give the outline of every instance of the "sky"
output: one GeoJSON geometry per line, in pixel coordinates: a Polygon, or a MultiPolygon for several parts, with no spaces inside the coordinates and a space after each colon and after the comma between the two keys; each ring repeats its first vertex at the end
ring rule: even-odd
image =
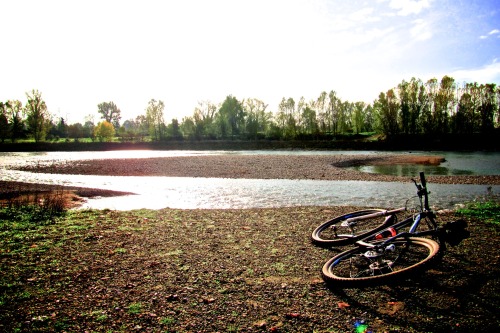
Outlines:
{"type": "Polygon", "coordinates": [[[62,117],[70,124],[83,121],[92,114],[98,122],[97,104],[112,101],[121,109],[122,122],[144,113],[150,99],[162,100],[165,104],[164,117],[167,122],[191,115],[200,100],[219,104],[230,94],[238,99],[257,98],[269,105],[268,110],[275,111],[282,98],[314,100],[324,91],[335,91],[343,101],[372,103],[380,94],[413,77],[426,81],[432,78],[440,79],[445,75],[453,77],[457,82],[500,83],[500,0],[180,0],[176,1],[164,0],[83,0],[0,0],[0,42],[0,101],[16,99],[26,103],[26,93],[34,89],[40,91],[50,111],[55,117],[62,117]]]}

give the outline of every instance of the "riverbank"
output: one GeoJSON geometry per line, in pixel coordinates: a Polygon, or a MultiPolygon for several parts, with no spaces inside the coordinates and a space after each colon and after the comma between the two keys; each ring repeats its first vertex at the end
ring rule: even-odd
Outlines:
{"type": "Polygon", "coordinates": [[[499,151],[500,147],[496,143],[500,141],[500,129],[489,134],[445,135],[396,135],[389,137],[378,135],[370,135],[356,134],[321,137],[312,136],[303,140],[274,140],[270,139],[248,140],[170,140],[158,142],[135,141],[111,142],[85,142],[81,141],[35,142],[0,143],[0,151],[7,152],[56,151],[97,151],[120,150],[247,150],[361,150],[388,151],[499,151]]]}
{"type": "MultiPolygon", "coordinates": [[[[129,211],[72,211],[52,224],[26,227],[17,221],[11,225],[4,223],[0,240],[0,331],[7,332],[327,332],[362,332],[357,326],[365,325],[366,332],[449,332],[462,333],[494,331],[499,327],[500,256],[497,248],[490,246],[500,241],[498,228],[478,220],[468,220],[471,237],[458,246],[450,248],[432,270],[392,285],[359,289],[328,289],[320,275],[322,264],[340,250],[321,249],[311,244],[309,235],[318,224],[330,218],[360,208],[354,207],[297,207],[275,209],[218,210],[177,210],[173,209],[129,211]]],[[[437,218],[446,221],[457,217],[451,212],[437,218]]]]}

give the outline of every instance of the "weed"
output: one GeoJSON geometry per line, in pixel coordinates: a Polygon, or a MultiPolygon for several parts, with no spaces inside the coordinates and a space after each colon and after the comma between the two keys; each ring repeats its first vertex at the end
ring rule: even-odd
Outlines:
{"type": "Polygon", "coordinates": [[[167,254],[164,255],[169,256],[177,256],[183,254],[183,250],[179,249],[176,250],[165,253],[167,254]]]}
{"type": "Polygon", "coordinates": [[[238,332],[239,330],[239,328],[235,325],[228,325],[227,327],[227,331],[228,333],[231,332],[238,332]]]}
{"type": "Polygon", "coordinates": [[[172,325],[175,321],[175,319],[171,317],[163,317],[165,318],[161,318],[160,323],[160,324],[165,325],[172,325]]]}
{"type": "Polygon", "coordinates": [[[54,327],[55,331],[66,331],[69,326],[67,318],[62,318],[64,319],[59,320],[54,323],[54,327]]]}
{"type": "Polygon", "coordinates": [[[488,223],[491,223],[496,225],[500,225],[500,203],[491,201],[489,202],[475,202],[469,204],[464,208],[457,210],[457,213],[464,216],[478,218],[488,223]]]}
{"type": "Polygon", "coordinates": [[[142,312],[142,304],[140,303],[133,303],[129,305],[128,309],[128,313],[133,314],[138,314],[142,312]]]}
{"type": "Polygon", "coordinates": [[[280,262],[278,262],[274,264],[273,265],[277,272],[282,273],[286,272],[285,271],[285,264],[280,262]]]}

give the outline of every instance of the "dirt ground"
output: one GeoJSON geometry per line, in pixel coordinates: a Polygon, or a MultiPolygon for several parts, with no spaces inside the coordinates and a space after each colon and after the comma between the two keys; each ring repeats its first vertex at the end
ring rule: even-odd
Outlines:
{"type": "MultiPolygon", "coordinates": [[[[333,332],[494,332],[500,327],[500,271],[499,230],[478,220],[469,220],[471,237],[455,247],[450,247],[435,267],[422,275],[392,285],[358,289],[331,290],[322,280],[320,274],[322,265],[340,249],[321,249],[311,244],[310,235],[315,226],[326,219],[359,208],[353,207],[298,207],[275,209],[223,210],[172,210],[116,212],[112,211],[74,211],[66,218],[55,224],[29,233],[27,250],[16,251],[18,243],[2,238],[0,268],[2,302],[0,308],[0,332],[333,332]],[[365,330],[356,330],[355,323],[367,325],[365,330]]],[[[439,217],[447,221],[454,216],[446,215],[439,217]]]]}
{"type": "MultiPolygon", "coordinates": [[[[441,260],[430,271],[392,285],[358,289],[354,288],[339,290],[325,285],[320,274],[322,265],[340,249],[321,249],[310,243],[310,234],[315,227],[328,219],[361,207],[295,207],[274,209],[221,210],[142,210],[125,212],[72,210],[54,223],[24,232],[15,237],[0,237],[0,331],[6,332],[378,332],[494,332],[500,327],[500,249],[497,245],[500,235],[498,227],[477,219],[468,219],[471,236],[456,247],[448,247],[441,260]]],[[[266,162],[254,160],[259,170],[294,169],[289,174],[305,170],[305,165],[317,165],[320,169],[331,168],[324,175],[340,174],[345,178],[351,173],[342,168],[347,160],[310,162],[296,168],[297,162],[285,164],[285,158],[266,162]]],[[[144,174],[156,169],[165,174],[174,161],[116,161],[114,172],[144,174]]],[[[231,168],[214,158],[202,164],[184,161],[184,170],[200,168],[210,175],[221,169],[246,171],[249,160],[232,160],[231,168]]],[[[108,162],[89,164],[57,166],[57,172],[73,172],[78,165],[80,172],[105,174],[111,170],[108,162]]],[[[18,187],[21,183],[2,183],[3,195],[18,187]]],[[[437,216],[440,221],[456,219],[454,211],[437,216]]],[[[480,181],[478,177],[459,176],[454,182],[480,181]]],[[[493,185],[499,178],[495,176],[485,183],[493,185]]]]}

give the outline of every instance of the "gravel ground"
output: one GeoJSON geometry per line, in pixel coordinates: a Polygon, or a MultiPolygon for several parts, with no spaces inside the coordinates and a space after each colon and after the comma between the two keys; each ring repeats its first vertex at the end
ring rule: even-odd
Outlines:
{"type": "MultiPolygon", "coordinates": [[[[229,178],[274,179],[310,179],[333,180],[401,181],[408,182],[408,177],[403,177],[365,173],[348,167],[364,165],[399,164],[438,164],[443,159],[438,156],[409,155],[387,155],[381,156],[359,155],[333,155],[329,156],[319,155],[225,155],[130,159],[94,160],[82,161],[26,165],[19,169],[28,171],[48,173],[102,175],[143,176],[200,177],[229,178]]],[[[427,176],[428,180],[433,183],[450,184],[467,184],[500,185],[500,175],[488,176],[477,176],[462,175],[458,176],[427,176]]]]}

